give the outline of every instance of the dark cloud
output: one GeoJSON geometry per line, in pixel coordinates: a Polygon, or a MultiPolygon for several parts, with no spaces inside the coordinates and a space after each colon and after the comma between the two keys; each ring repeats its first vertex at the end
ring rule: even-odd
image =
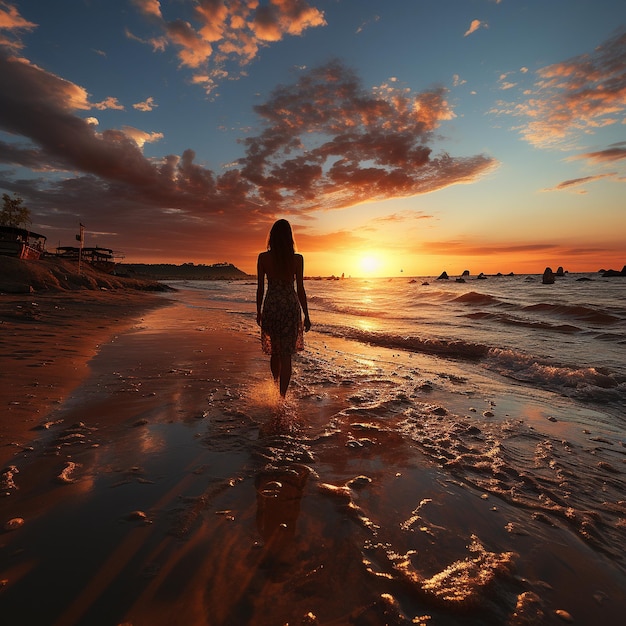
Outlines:
{"type": "Polygon", "coordinates": [[[76,109],[89,109],[90,105],[84,90],[23,60],[8,56],[0,51],[0,129],[17,136],[23,137],[39,148],[43,161],[47,158],[59,163],[63,162],[68,170],[75,170],[92,173],[107,178],[123,177],[129,180],[145,180],[151,177],[151,169],[146,162],[136,144],[117,131],[107,131],[101,136],[97,136],[93,126],[75,114],[76,109]]]}
{"type": "Polygon", "coordinates": [[[218,174],[197,163],[192,148],[179,154],[147,159],[141,147],[161,135],[132,128],[99,130],[92,120],[79,117],[94,107],[84,89],[12,55],[0,53],[0,129],[16,138],[15,143],[0,143],[0,162],[7,166],[0,180],[2,187],[22,194],[39,222],[58,228],[66,227],[71,215],[89,222],[94,230],[119,233],[120,246],[139,247],[138,233],[145,239],[143,245],[156,250],[155,241],[162,242],[166,232],[170,247],[182,249],[182,255],[203,250],[207,238],[213,242],[245,228],[256,237],[278,213],[303,215],[318,209],[341,209],[359,203],[431,192],[453,184],[474,181],[495,165],[493,160],[482,155],[458,158],[445,154],[433,156],[433,133],[443,120],[453,117],[441,88],[412,95],[387,88],[367,92],[354,74],[337,61],[305,73],[296,84],[277,88],[267,102],[255,108],[263,127],[261,133],[243,140],[245,154],[231,169],[218,174]],[[43,176],[17,179],[12,169],[19,165],[43,176]]]}
{"type": "Polygon", "coordinates": [[[24,147],[17,144],[13,144],[0,141],[0,164],[9,164],[22,167],[27,168],[33,171],[39,171],[44,170],[57,171],[64,168],[64,164],[60,161],[55,163],[53,159],[44,157],[40,149],[36,147],[24,147]]]}
{"type": "Polygon", "coordinates": [[[582,186],[583,185],[604,179],[613,179],[617,180],[617,174],[613,172],[611,173],[601,174],[582,177],[567,180],[560,183],[553,188],[545,190],[548,191],[560,191],[582,186]]]}
{"type": "Polygon", "coordinates": [[[245,201],[249,188],[245,181],[236,181],[238,174],[228,173],[218,180],[212,172],[194,164],[195,153],[190,149],[180,157],[169,155],[160,160],[150,160],[145,157],[137,141],[126,131],[111,129],[97,132],[97,127],[78,116],[76,110],[88,110],[91,106],[84,90],[25,61],[0,53],[0,129],[29,142],[28,146],[3,145],[0,154],[5,162],[44,170],[51,164],[57,169],[98,178],[110,195],[115,194],[117,198],[144,202],[154,208],[176,206],[184,206],[207,211],[220,211],[227,204],[245,201]],[[39,154],[39,168],[33,161],[39,154]]]}
{"type": "Polygon", "coordinates": [[[267,124],[261,135],[245,140],[246,154],[239,162],[244,176],[263,189],[263,196],[274,201],[282,197],[301,209],[334,209],[365,202],[432,192],[453,184],[475,180],[496,164],[493,160],[482,155],[456,159],[446,154],[432,157],[433,132],[442,121],[452,116],[443,89],[436,89],[412,96],[398,90],[388,89],[374,94],[363,89],[355,74],[338,62],[333,62],[304,74],[296,84],[277,88],[266,103],[254,108],[267,124]]]}
{"type": "Polygon", "coordinates": [[[599,164],[619,161],[626,158],[626,147],[622,144],[618,144],[604,150],[584,153],[584,154],[577,155],[569,160],[576,160],[581,159],[588,160],[590,163],[599,164]]]}

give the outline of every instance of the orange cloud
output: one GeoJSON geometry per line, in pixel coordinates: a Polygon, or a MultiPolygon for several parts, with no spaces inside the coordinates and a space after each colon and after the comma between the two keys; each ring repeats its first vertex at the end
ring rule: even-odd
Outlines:
{"type": "Polygon", "coordinates": [[[124,105],[120,104],[117,98],[111,96],[100,102],[94,104],[93,107],[99,110],[105,110],[109,109],[122,111],[125,110],[124,105]]]}
{"type": "Polygon", "coordinates": [[[510,77],[511,72],[500,74],[499,80],[500,86],[498,87],[502,90],[506,90],[514,88],[517,84],[516,82],[512,82],[508,80],[509,75],[510,77]]]}
{"type": "Polygon", "coordinates": [[[145,112],[149,112],[158,107],[158,105],[154,103],[154,98],[151,96],[144,101],[133,104],[133,108],[140,111],[145,112]]]}
{"type": "Polygon", "coordinates": [[[0,2],[0,29],[15,30],[32,30],[37,27],[37,25],[28,21],[20,15],[18,9],[13,5],[4,2],[0,2]]]}
{"type": "Polygon", "coordinates": [[[263,41],[279,41],[285,33],[294,36],[300,35],[308,28],[326,25],[324,13],[315,8],[310,6],[303,0],[270,0],[269,5],[257,7],[252,26],[252,31],[263,41]]]}
{"type": "Polygon", "coordinates": [[[147,143],[153,143],[163,139],[163,134],[159,132],[155,132],[149,133],[133,127],[123,126],[123,131],[126,136],[134,140],[137,145],[141,148],[147,143]]]}
{"type": "Polygon", "coordinates": [[[477,19],[473,19],[470,25],[470,26],[466,32],[465,31],[464,37],[466,37],[472,34],[478,30],[482,27],[487,28],[488,26],[487,24],[477,19]]]}
{"type": "Polygon", "coordinates": [[[210,57],[213,52],[213,48],[210,42],[205,41],[193,28],[190,24],[181,20],[175,20],[166,25],[167,36],[172,43],[180,48],[178,55],[182,65],[192,68],[198,68],[210,57]]]}
{"type": "Polygon", "coordinates": [[[199,32],[203,39],[210,42],[217,42],[223,39],[228,28],[228,20],[232,17],[236,24],[235,29],[241,29],[245,27],[245,21],[242,16],[232,15],[228,7],[222,2],[205,2],[197,6],[195,10],[199,17],[202,24],[199,32]]]}
{"type": "Polygon", "coordinates": [[[159,0],[132,0],[132,2],[140,11],[146,15],[161,19],[162,15],[159,0]]]}
{"type": "Polygon", "coordinates": [[[591,132],[595,129],[617,123],[623,120],[626,103],[626,89],[623,81],[626,44],[626,33],[622,33],[605,42],[592,53],[579,56],[569,60],[546,67],[538,71],[538,79],[533,90],[522,104],[508,107],[508,112],[516,116],[528,118],[528,123],[522,128],[522,135],[530,143],[538,147],[557,146],[567,142],[578,132],[591,132]]]}
{"type": "Polygon", "coordinates": [[[258,53],[259,48],[270,42],[280,41],[286,36],[299,36],[307,29],[326,25],[323,12],[302,0],[272,0],[262,5],[255,1],[246,2],[238,1],[225,2],[214,0],[206,0],[195,7],[193,24],[180,20],[167,21],[164,17],[158,0],[134,0],[135,7],[163,32],[162,36],[145,39],[129,34],[135,40],[150,43],[154,50],[164,50],[167,45],[172,45],[176,48],[181,65],[198,71],[199,77],[194,77],[193,83],[203,85],[208,94],[214,90],[218,78],[227,74],[223,67],[225,63],[233,62],[239,66],[249,63],[258,53]],[[214,67],[207,68],[210,59],[214,67]]]}

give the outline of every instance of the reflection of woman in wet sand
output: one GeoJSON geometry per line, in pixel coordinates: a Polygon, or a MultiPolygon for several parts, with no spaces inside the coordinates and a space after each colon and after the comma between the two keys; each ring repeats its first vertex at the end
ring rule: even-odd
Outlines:
{"type": "Polygon", "coordinates": [[[270,355],[270,368],[275,381],[279,384],[280,394],[285,397],[290,382],[292,370],[292,354],[304,348],[303,327],[307,332],[311,326],[303,280],[303,256],[296,253],[291,227],[288,221],[283,219],[274,223],[269,234],[267,251],[259,254],[257,266],[257,323],[261,328],[262,351],[270,355]],[[266,275],[268,285],[267,294],[264,299],[266,275]],[[301,309],[304,313],[304,325],[301,316],[301,309]],[[297,287],[294,291],[294,278],[297,287]]]}
{"type": "Polygon", "coordinates": [[[294,541],[296,533],[296,525],[300,510],[300,505],[304,489],[310,470],[306,465],[293,464],[285,467],[275,467],[269,466],[258,473],[255,480],[257,493],[257,528],[264,541],[264,558],[269,562],[273,562],[278,565],[289,563],[291,551],[295,548],[294,541]]]}

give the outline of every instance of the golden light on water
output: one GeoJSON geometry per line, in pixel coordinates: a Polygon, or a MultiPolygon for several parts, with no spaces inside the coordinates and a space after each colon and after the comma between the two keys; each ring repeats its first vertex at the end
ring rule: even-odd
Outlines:
{"type": "Polygon", "coordinates": [[[357,325],[359,329],[368,332],[373,332],[377,330],[377,326],[368,318],[359,318],[357,321],[357,325]]]}

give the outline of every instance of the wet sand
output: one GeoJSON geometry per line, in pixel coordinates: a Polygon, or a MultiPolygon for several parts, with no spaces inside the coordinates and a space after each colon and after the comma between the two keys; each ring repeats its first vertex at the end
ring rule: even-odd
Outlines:
{"type": "Polygon", "coordinates": [[[397,393],[381,403],[385,390],[399,390],[417,372],[437,371],[433,358],[405,355],[309,333],[307,351],[297,359],[288,403],[281,403],[270,380],[252,314],[237,317],[216,303],[210,310],[196,306],[197,294],[136,294],[120,301],[103,294],[70,307],[58,297],[12,296],[3,302],[1,426],[5,497],[0,498],[0,610],[11,624],[255,625],[310,624],[511,624],[620,624],[626,605],[624,566],[610,548],[581,541],[576,525],[532,514],[522,500],[487,485],[495,477],[490,469],[484,482],[442,461],[448,449],[472,438],[472,426],[480,432],[486,409],[545,428],[575,446],[575,416],[563,413],[540,393],[528,398],[515,388],[493,388],[489,397],[476,397],[462,384],[463,366],[448,367],[437,386],[420,386],[430,413],[416,421],[397,393]],[[334,376],[321,375],[320,362],[333,363],[334,376]],[[461,419],[471,402],[478,409],[461,419]]]}
{"type": "Polygon", "coordinates": [[[45,423],[45,417],[53,408],[61,405],[75,387],[89,375],[88,361],[97,354],[100,344],[107,343],[136,323],[141,314],[164,303],[163,295],[127,290],[114,291],[79,290],[60,292],[56,291],[28,294],[0,294],[0,408],[2,412],[0,423],[0,464],[4,464],[20,447],[27,446],[36,435],[33,431],[45,423]]]}

